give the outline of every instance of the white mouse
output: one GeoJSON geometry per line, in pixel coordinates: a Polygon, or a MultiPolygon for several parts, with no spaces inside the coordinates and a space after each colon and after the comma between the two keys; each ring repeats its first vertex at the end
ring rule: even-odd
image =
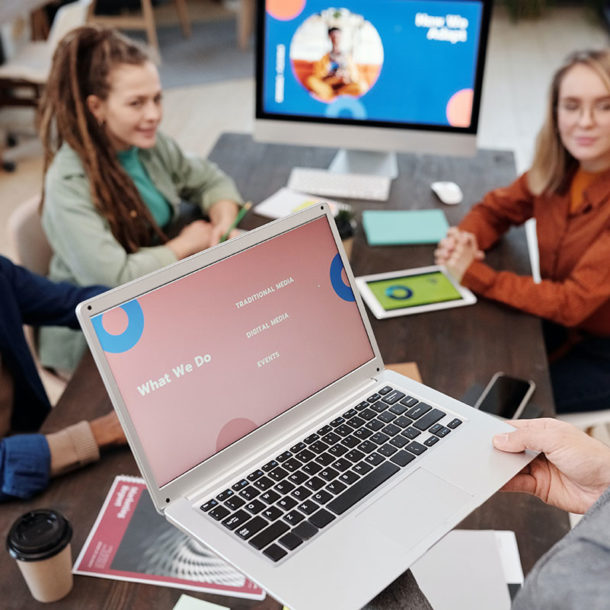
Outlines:
{"type": "Polygon", "coordinates": [[[440,181],[431,183],[431,188],[443,204],[454,205],[461,203],[463,199],[463,194],[459,186],[455,182],[445,181],[440,181]]]}

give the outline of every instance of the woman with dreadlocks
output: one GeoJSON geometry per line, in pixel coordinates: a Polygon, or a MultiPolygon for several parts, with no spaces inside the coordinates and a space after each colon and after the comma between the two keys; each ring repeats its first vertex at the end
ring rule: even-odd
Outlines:
{"type": "MultiPolygon", "coordinates": [[[[236,217],[241,199],[231,179],[210,162],[185,155],[174,141],[158,131],[162,113],[162,92],[157,68],[141,46],[111,29],[85,26],[71,31],[58,45],[41,105],[41,135],[45,151],[45,176],[42,223],[54,253],[50,268],[51,279],[71,282],[78,285],[100,284],[115,286],[215,245],[236,217]],[[209,220],[196,219],[177,231],[182,202],[194,203],[209,220]]],[[[62,370],[73,370],[86,345],[80,333],[62,328],[45,328],[40,336],[42,364],[62,370]]]]}

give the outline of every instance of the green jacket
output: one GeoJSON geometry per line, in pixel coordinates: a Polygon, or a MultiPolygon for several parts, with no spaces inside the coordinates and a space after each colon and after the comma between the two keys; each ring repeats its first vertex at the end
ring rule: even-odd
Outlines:
{"type": "MultiPolygon", "coordinates": [[[[65,143],[57,153],[45,177],[45,197],[42,215],[42,224],[54,253],[50,267],[49,278],[58,281],[68,281],[77,285],[102,284],[113,287],[177,261],[174,253],[165,245],[141,248],[137,253],[128,254],[112,235],[108,222],[98,213],[93,204],[89,182],[79,156],[65,143]]],[[[177,217],[180,201],[186,201],[199,205],[204,213],[218,200],[227,199],[242,203],[241,198],[232,180],[212,163],[203,159],[185,155],[174,141],[158,132],[154,148],[139,150],[140,158],[150,178],[173,208],[173,219],[177,217]]],[[[85,348],[84,339],[79,331],[52,327],[40,330],[40,357],[43,365],[69,372],[76,366],[85,348]]]]}

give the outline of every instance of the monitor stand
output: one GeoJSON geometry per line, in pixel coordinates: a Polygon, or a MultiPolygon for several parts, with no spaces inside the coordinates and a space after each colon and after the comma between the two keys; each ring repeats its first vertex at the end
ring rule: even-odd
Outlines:
{"type": "Polygon", "coordinates": [[[340,173],[371,174],[382,176],[387,176],[392,179],[398,177],[398,169],[396,153],[385,153],[373,151],[364,151],[340,149],[329,166],[329,172],[340,173]]]}

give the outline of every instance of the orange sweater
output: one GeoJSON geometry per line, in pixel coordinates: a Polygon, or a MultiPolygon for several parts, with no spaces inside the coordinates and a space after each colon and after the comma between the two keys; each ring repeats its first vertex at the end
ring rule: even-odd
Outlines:
{"type": "Polygon", "coordinates": [[[541,283],[535,284],[531,276],[521,276],[509,271],[496,271],[481,261],[472,262],[461,282],[476,293],[568,327],[575,327],[599,336],[610,336],[610,170],[600,174],[584,191],[582,205],[574,212],[570,212],[570,188],[558,194],[533,195],[528,188],[525,173],[511,185],[488,193],[481,202],[475,205],[461,222],[459,228],[476,234],[480,248],[487,250],[513,225],[519,225],[532,217],[536,219],[540,258],[541,283]]]}

